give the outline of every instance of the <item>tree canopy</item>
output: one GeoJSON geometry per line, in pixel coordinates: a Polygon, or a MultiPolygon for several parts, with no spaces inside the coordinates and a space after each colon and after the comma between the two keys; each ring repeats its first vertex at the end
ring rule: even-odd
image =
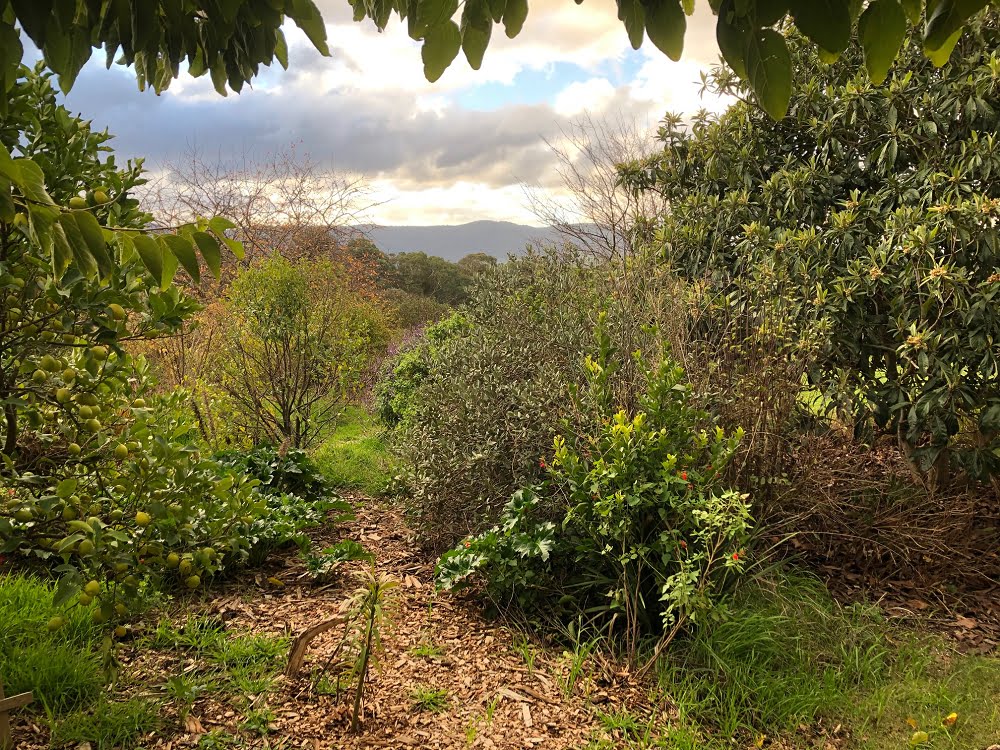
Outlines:
{"type": "MultiPolygon", "coordinates": [[[[140,86],[162,91],[179,75],[183,61],[192,76],[210,74],[217,90],[224,96],[228,87],[237,92],[258,73],[260,64],[287,63],[287,47],[281,27],[287,17],[296,22],[322,54],[329,55],[324,22],[312,0],[0,0],[0,78],[7,89],[16,77],[23,52],[18,27],[36,44],[67,91],[94,48],[104,48],[108,63],[134,65],[140,86]]],[[[884,79],[911,26],[920,26],[924,52],[937,66],[946,63],[968,21],[990,4],[988,0],[789,0],[707,0],[717,20],[717,42],[728,64],[749,83],[760,104],[773,118],[784,115],[791,95],[793,62],[781,31],[790,22],[814,43],[828,62],[840,56],[856,37],[864,53],[864,64],[875,82],[884,79]]],[[[394,13],[406,23],[410,37],[423,42],[421,56],[426,79],[436,81],[462,51],[473,69],[480,68],[495,25],[502,25],[508,38],[518,36],[528,16],[529,0],[386,0],[350,0],[356,21],[371,20],[382,31],[394,13]]],[[[674,61],[682,55],[688,16],[695,12],[696,0],[617,0],[618,15],[633,47],[638,49],[646,37],[674,61]]]]}

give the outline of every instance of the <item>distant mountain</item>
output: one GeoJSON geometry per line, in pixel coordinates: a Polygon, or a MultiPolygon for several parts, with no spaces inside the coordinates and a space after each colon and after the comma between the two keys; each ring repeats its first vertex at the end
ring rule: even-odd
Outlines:
{"type": "Polygon", "coordinates": [[[384,253],[411,252],[421,252],[455,261],[470,253],[483,252],[503,260],[510,254],[522,255],[528,243],[535,245],[556,242],[556,233],[549,228],[528,226],[510,222],[482,220],[460,225],[414,226],[377,226],[366,231],[369,237],[384,253]]]}

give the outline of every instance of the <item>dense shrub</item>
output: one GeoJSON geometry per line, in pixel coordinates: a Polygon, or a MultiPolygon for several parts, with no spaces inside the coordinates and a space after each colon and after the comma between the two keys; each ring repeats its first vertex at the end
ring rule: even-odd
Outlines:
{"type": "Polygon", "coordinates": [[[363,389],[378,357],[390,341],[391,324],[377,298],[353,286],[347,270],[330,261],[291,261],[276,256],[243,271],[235,278],[225,296],[223,318],[210,376],[226,396],[233,410],[229,418],[240,424],[255,443],[268,442],[302,448],[310,446],[335,424],[339,411],[363,389]]]}
{"type": "MultiPolygon", "coordinates": [[[[482,274],[461,314],[430,328],[426,342],[404,353],[381,389],[379,412],[388,424],[397,424],[394,437],[411,497],[415,520],[430,545],[440,550],[494,522],[514,490],[539,478],[538,458],[550,449],[556,433],[575,430],[572,393],[586,381],[582,355],[593,347],[599,310],[607,310],[605,328],[617,348],[625,353],[640,349],[655,360],[660,341],[653,327],[656,276],[631,269],[620,271],[609,266],[589,264],[572,254],[549,252],[528,254],[482,274]]],[[[625,408],[633,407],[644,386],[641,374],[633,361],[626,357],[608,385],[610,397],[625,408]]]]}
{"type": "MultiPolygon", "coordinates": [[[[861,52],[852,48],[831,65],[821,61],[809,44],[793,44],[794,69],[798,79],[787,118],[775,122],[751,104],[738,103],[721,115],[699,117],[689,129],[677,118],[669,118],[661,131],[665,152],[628,175],[635,183],[660,192],[671,204],[659,239],[665,257],[692,283],[707,283],[741,309],[755,310],[778,301],[790,323],[826,325],[822,350],[809,376],[827,406],[862,439],[883,433],[896,441],[921,479],[931,486],[945,486],[951,478],[985,480],[1000,472],[1000,272],[1000,244],[996,225],[1000,210],[1000,156],[994,140],[1000,109],[1000,61],[992,48],[1000,30],[1000,14],[991,10],[976,19],[959,41],[950,63],[939,69],[924,57],[918,32],[904,46],[896,71],[884,85],[874,85],[859,69],[861,52]]],[[[722,94],[746,95],[746,85],[723,68],[709,78],[709,87],[722,94]]]]}
{"type": "Polygon", "coordinates": [[[643,637],[656,635],[662,647],[690,621],[700,621],[715,605],[727,572],[741,570],[750,520],[746,498],[720,481],[742,433],[728,436],[692,404],[682,368],[667,358],[648,373],[648,384],[634,411],[617,407],[607,388],[619,364],[607,339],[598,360],[587,358],[589,383],[577,402],[582,415],[576,432],[555,437],[550,463],[542,458],[543,480],[515,492],[495,528],[467,539],[441,558],[438,569],[439,582],[449,589],[480,580],[495,600],[573,619],[583,616],[595,625],[619,632],[628,655],[635,657],[643,637]]]}
{"type": "Polygon", "coordinates": [[[304,451],[292,449],[282,454],[267,445],[245,452],[233,451],[217,454],[216,458],[225,465],[250,475],[259,482],[254,492],[262,498],[258,511],[247,532],[248,544],[247,563],[252,566],[259,566],[271,552],[292,544],[304,549],[309,546],[309,540],[304,532],[308,529],[326,523],[337,523],[352,518],[350,504],[333,496],[331,487],[310,457],[304,451]],[[332,512],[337,513],[333,519],[329,518],[332,512]]]}

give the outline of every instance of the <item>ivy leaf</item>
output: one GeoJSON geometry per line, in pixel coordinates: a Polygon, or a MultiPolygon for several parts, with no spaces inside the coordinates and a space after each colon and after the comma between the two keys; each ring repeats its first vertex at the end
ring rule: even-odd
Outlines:
{"type": "Polygon", "coordinates": [[[680,59],[683,49],[684,37],[686,29],[686,17],[678,0],[656,0],[655,4],[647,6],[645,17],[646,33],[652,43],[672,60],[676,61],[680,59]]]}
{"type": "Polygon", "coordinates": [[[325,56],[329,56],[330,52],[326,40],[326,28],[321,15],[313,0],[292,0],[286,10],[287,14],[293,19],[296,24],[307,36],[319,52],[325,56]]]}
{"type": "Polygon", "coordinates": [[[457,55],[461,47],[462,41],[461,32],[456,24],[450,20],[445,23],[432,28],[425,36],[421,52],[424,68],[425,77],[430,83],[438,80],[457,55]]]}
{"type": "Polygon", "coordinates": [[[897,0],[875,0],[866,9],[859,20],[858,26],[861,43],[864,51],[866,68],[872,81],[878,85],[884,81],[899,51],[907,32],[907,22],[905,14],[897,0]]]}
{"type": "Polygon", "coordinates": [[[624,24],[631,46],[637,51],[640,47],[643,41],[645,26],[645,12],[641,0],[618,0],[618,17],[624,24]]]}
{"type": "Polygon", "coordinates": [[[528,14],[528,0],[508,0],[502,18],[507,38],[515,38],[521,30],[528,14]]]}
{"type": "Polygon", "coordinates": [[[789,5],[795,24],[799,30],[828,52],[838,54],[847,48],[851,37],[852,18],[847,0],[793,0],[789,5]]]}
{"type": "Polygon", "coordinates": [[[956,32],[960,33],[965,23],[988,4],[989,0],[940,0],[929,14],[924,33],[924,44],[927,49],[936,51],[942,49],[956,32]]]}
{"type": "Polygon", "coordinates": [[[745,56],[748,80],[762,108],[775,120],[780,119],[786,114],[792,91],[792,68],[790,55],[784,37],[773,29],[762,29],[749,36],[745,56]]]}

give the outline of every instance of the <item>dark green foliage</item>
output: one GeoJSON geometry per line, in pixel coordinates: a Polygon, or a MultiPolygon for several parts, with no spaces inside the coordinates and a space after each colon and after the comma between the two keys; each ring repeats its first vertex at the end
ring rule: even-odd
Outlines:
{"type": "Polygon", "coordinates": [[[269,65],[275,60],[287,68],[287,46],[281,28],[286,16],[295,21],[321,53],[328,54],[325,26],[313,0],[253,0],[225,3],[192,1],[146,0],[140,3],[105,3],[95,0],[3,0],[0,4],[0,46],[5,54],[0,59],[0,90],[11,85],[11,67],[18,63],[23,52],[19,37],[22,30],[44,54],[48,66],[60,75],[61,88],[68,92],[82,66],[91,58],[93,48],[105,48],[108,67],[116,61],[133,67],[141,87],[152,86],[159,94],[180,74],[181,63],[192,77],[210,73],[217,90],[225,96],[227,85],[237,92],[258,73],[260,64],[269,65]]]}
{"type": "Polygon", "coordinates": [[[261,446],[247,451],[226,451],[215,454],[215,458],[225,465],[246,473],[260,482],[259,489],[263,494],[296,494],[308,500],[325,499],[330,493],[331,488],[328,482],[311,457],[304,451],[297,449],[290,449],[282,453],[270,446],[261,446]]]}
{"type": "Polygon", "coordinates": [[[619,633],[622,650],[634,659],[643,638],[655,635],[662,649],[688,622],[703,623],[715,605],[728,574],[740,571],[750,520],[746,497],[724,486],[722,479],[742,432],[729,437],[690,403],[691,390],[680,367],[666,359],[647,373],[647,387],[634,411],[618,408],[608,392],[619,356],[603,337],[600,357],[587,360],[589,383],[575,404],[588,418],[577,423],[575,433],[555,438],[552,456],[539,462],[548,471],[540,484],[516,491],[495,528],[466,540],[439,560],[438,581],[448,589],[481,580],[497,603],[517,603],[547,616],[560,615],[571,622],[583,616],[591,626],[619,633]]]}
{"type": "MultiPolygon", "coordinates": [[[[993,136],[1000,125],[1000,63],[992,50],[1000,32],[1000,14],[991,10],[970,23],[953,62],[939,71],[925,58],[916,35],[904,46],[899,69],[883,88],[856,73],[860,52],[851,48],[832,66],[821,62],[811,46],[793,43],[797,83],[788,118],[776,123],[751,106],[739,103],[720,117],[703,117],[687,132],[671,117],[661,130],[665,154],[627,172],[632,183],[662,192],[672,206],[661,235],[665,258],[690,281],[702,284],[751,319],[776,310],[778,325],[770,333],[817,342],[821,348],[809,378],[831,409],[863,439],[879,433],[894,436],[916,470],[933,486],[946,484],[952,476],[984,480],[1000,471],[1000,239],[995,225],[1000,212],[1000,155],[993,136]]],[[[709,81],[714,89],[740,95],[747,91],[728,71],[718,70],[709,81]]]]}
{"type": "Polygon", "coordinates": [[[305,530],[327,523],[338,523],[353,518],[350,504],[333,496],[331,487],[308,455],[303,451],[292,449],[283,455],[271,447],[263,446],[247,452],[229,451],[217,455],[217,459],[224,465],[249,474],[260,482],[256,491],[262,505],[251,523],[248,533],[250,548],[248,561],[251,566],[258,566],[275,550],[294,544],[306,549],[310,545],[305,530]],[[329,517],[331,512],[337,512],[334,518],[329,517]]]}

